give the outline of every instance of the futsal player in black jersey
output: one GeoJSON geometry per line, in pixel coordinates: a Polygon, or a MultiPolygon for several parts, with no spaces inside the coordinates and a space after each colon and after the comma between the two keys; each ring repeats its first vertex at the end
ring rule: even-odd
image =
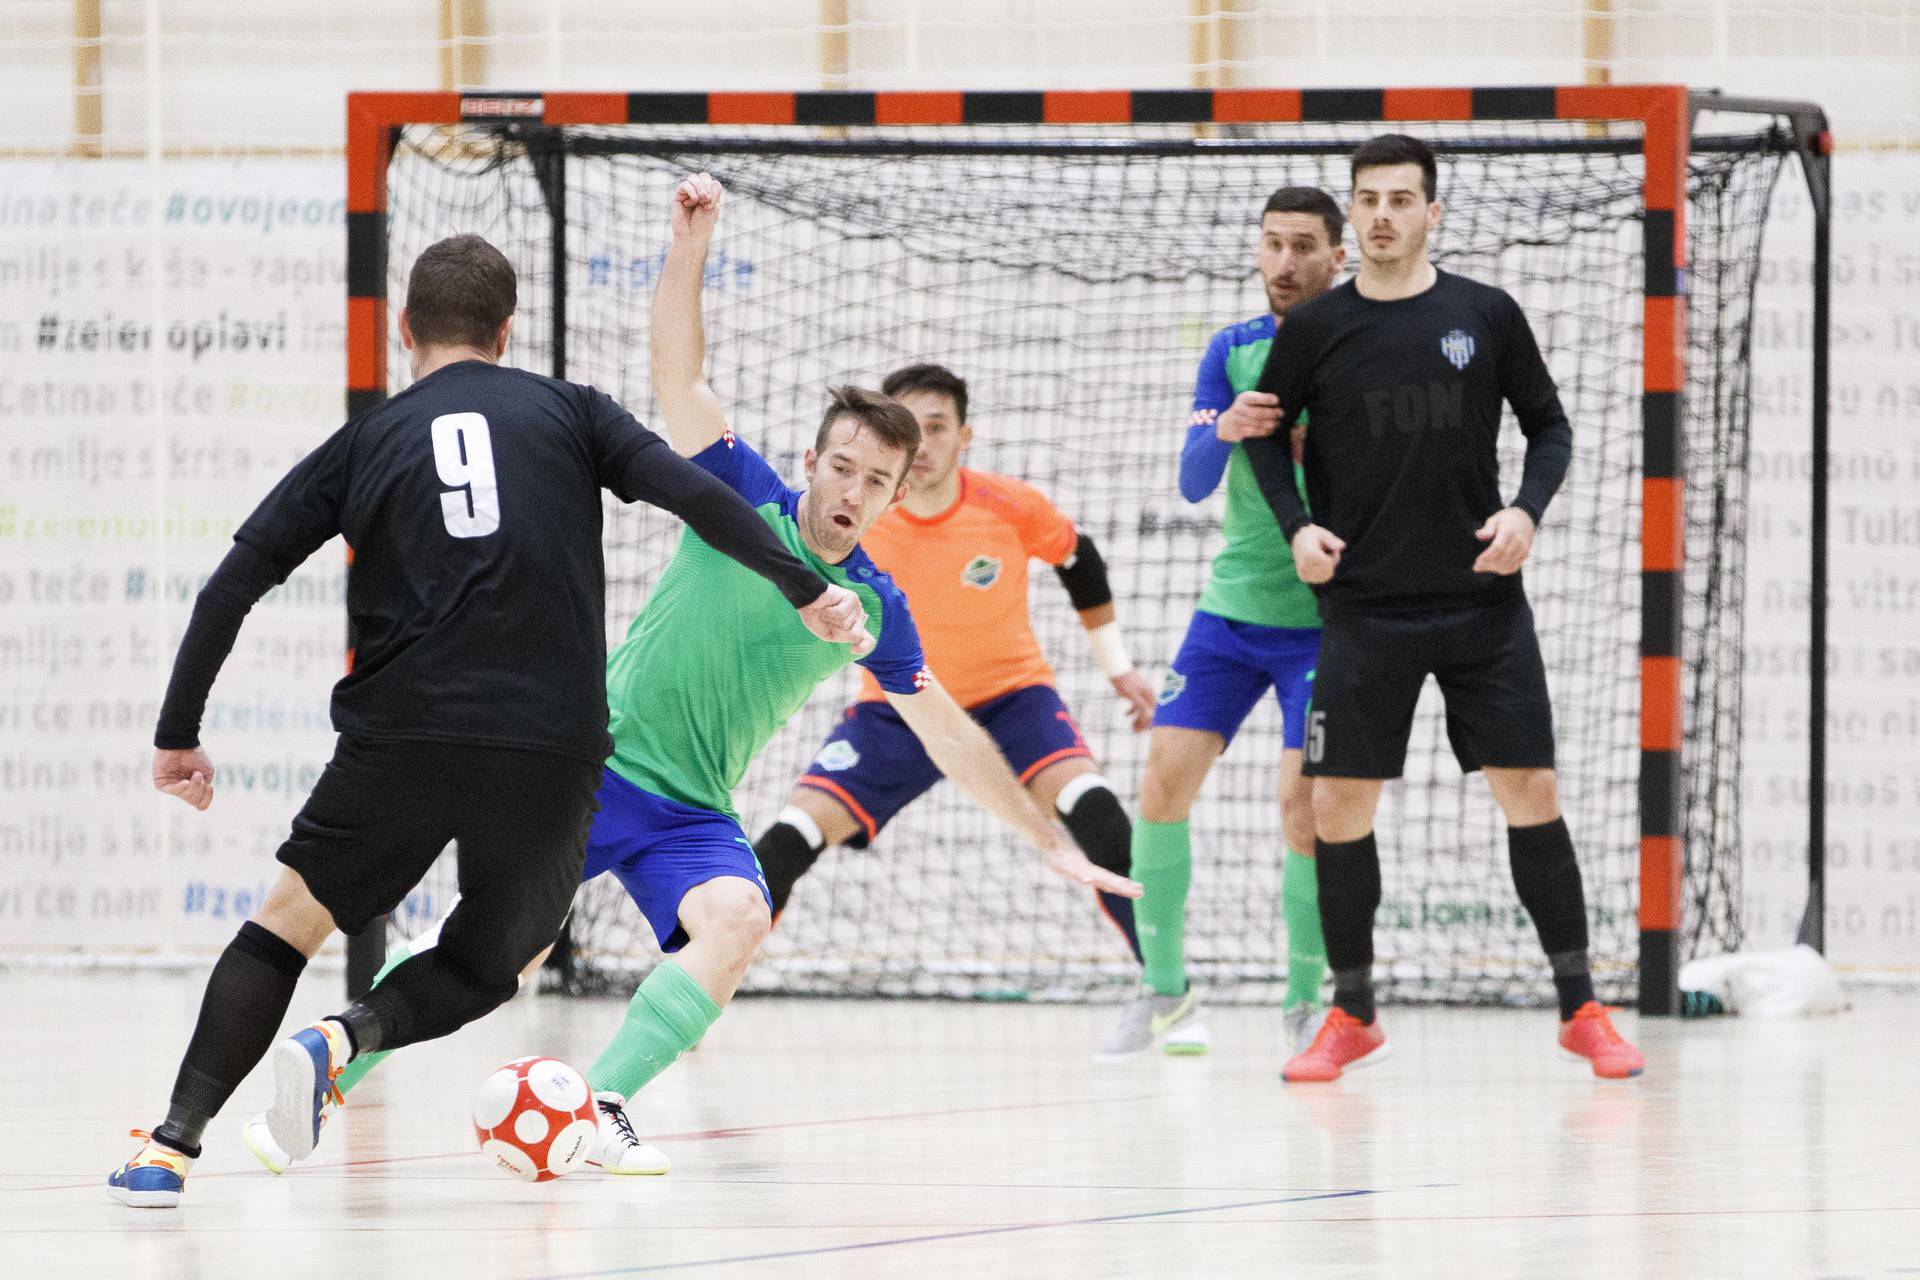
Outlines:
{"type": "Polygon", "coordinates": [[[462,899],[432,948],[400,965],[368,996],[289,1042],[312,1059],[303,1084],[323,1091],[352,1055],[445,1035],[512,996],[520,969],[554,938],[578,884],[603,761],[609,752],[600,489],[679,514],[707,542],[772,581],[822,639],[851,643],[865,636],[859,600],[794,557],[748,504],[597,390],[502,366],[517,288],[509,261],[478,236],[455,236],[427,248],[413,267],[399,330],[411,355],[412,387],[351,420],[289,472],[235,534],[235,544],[199,594],[172,673],[155,737],[155,787],[204,811],[213,799],[216,768],[198,741],[202,712],[212,684],[250,607],[336,534],[354,551],[346,587],[353,663],[331,695],[338,746],[277,855],[286,869],[216,964],[162,1124],[108,1183],[111,1197],[141,1208],[176,1206],[206,1125],[271,1044],[305,964],[335,927],[354,933],[396,906],[450,841],[457,842],[462,899]]]}
{"type": "Polygon", "coordinates": [[[1563,479],[1571,454],[1571,429],[1527,319],[1505,291],[1434,267],[1426,241],[1441,219],[1434,152],[1414,137],[1384,134],[1353,154],[1351,215],[1362,262],[1356,277],[1290,312],[1257,386],[1280,400],[1282,431],[1242,444],[1292,549],[1300,577],[1318,591],[1324,625],[1308,722],[1304,771],[1312,780],[1321,920],[1335,986],[1333,1007],[1312,1043],[1285,1065],[1288,1081],[1325,1081],[1386,1054],[1371,984],[1373,918],[1382,896],[1373,824],[1383,781],[1402,772],[1416,701],[1427,674],[1435,675],[1445,700],[1450,743],[1463,770],[1481,769],[1507,821],[1511,874],[1550,961],[1561,1012],[1560,1046],[1606,1078],[1639,1075],[1644,1063],[1593,996],[1582,877],[1558,802],[1551,709],[1542,658],[1520,574],[1542,514],[1563,479]],[[1501,497],[1496,449],[1503,400],[1511,405],[1528,442],[1521,485],[1510,503],[1501,497]],[[1304,410],[1309,420],[1303,461],[1307,502],[1297,492],[1286,430],[1304,410]]]}

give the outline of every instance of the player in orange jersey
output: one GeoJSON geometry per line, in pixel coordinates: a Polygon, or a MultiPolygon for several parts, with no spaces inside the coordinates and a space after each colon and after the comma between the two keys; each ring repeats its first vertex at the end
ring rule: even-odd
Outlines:
{"type": "MultiPolygon", "coordinates": [[[[863,539],[870,556],[910,597],[928,663],[938,680],[990,735],[1040,806],[1057,813],[1090,861],[1121,873],[1130,862],[1131,823],[1054,687],[1054,674],[1034,636],[1028,606],[1028,560],[1035,557],[1056,569],[1087,630],[1095,655],[1139,733],[1151,726],[1155,696],[1130,659],[1118,628],[1105,566],[1091,541],[1033,485],[959,465],[970,438],[967,383],[941,365],[915,364],[890,374],[882,388],[913,411],[923,434],[904,500],[873,524],[863,539]]],[[[828,845],[869,843],[894,816],[943,776],[871,680],[863,678],[861,694],[800,777],[787,806],[755,845],[778,916],[797,882],[828,845]]],[[[1131,901],[1100,892],[1100,905],[1139,957],[1131,901]]]]}

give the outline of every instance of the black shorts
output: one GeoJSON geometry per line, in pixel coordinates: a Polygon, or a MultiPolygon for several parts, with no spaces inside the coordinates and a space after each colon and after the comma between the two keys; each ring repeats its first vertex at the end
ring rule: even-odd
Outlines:
{"type": "Polygon", "coordinates": [[[1304,772],[1311,776],[1387,779],[1402,773],[1417,702],[1427,674],[1434,674],[1444,699],[1448,737],[1461,769],[1553,767],[1554,745],[1551,704],[1531,610],[1523,594],[1516,592],[1492,600],[1421,610],[1344,611],[1325,620],[1307,725],[1304,772]]]}
{"type": "Polygon", "coordinates": [[[358,933],[373,919],[391,911],[420,881],[450,841],[458,845],[458,877],[463,912],[515,935],[546,933],[533,950],[553,940],[579,882],[602,769],[597,762],[506,748],[417,741],[369,741],[343,736],[276,857],[297,872],[343,932],[358,933]]]}

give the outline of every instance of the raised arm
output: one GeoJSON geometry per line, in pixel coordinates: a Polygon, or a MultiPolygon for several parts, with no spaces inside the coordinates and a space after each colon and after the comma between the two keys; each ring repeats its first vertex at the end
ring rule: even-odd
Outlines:
{"type": "Polygon", "coordinates": [[[933,763],[970,797],[1037,846],[1049,871],[1073,882],[1125,897],[1140,897],[1141,885],[1092,864],[1041,809],[1016,779],[994,742],[928,673],[923,689],[913,694],[887,693],[887,699],[922,743],[933,763]]]}
{"type": "Polygon", "coordinates": [[[701,296],[704,267],[723,192],[719,182],[702,172],[682,182],[674,194],[671,216],[671,238],[651,305],[650,344],[652,382],[671,445],[683,457],[698,454],[729,431],[722,405],[704,377],[705,354],[701,296]]]}

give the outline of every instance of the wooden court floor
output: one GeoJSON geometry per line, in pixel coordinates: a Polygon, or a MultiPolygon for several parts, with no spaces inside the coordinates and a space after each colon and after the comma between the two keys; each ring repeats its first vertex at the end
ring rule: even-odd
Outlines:
{"type": "MultiPolygon", "coordinates": [[[[677,1164],[664,1179],[616,1179],[590,1172],[538,1187],[509,1180],[480,1159],[465,1114],[474,1086],[494,1065],[536,1050],[586,1065],[622,1015],[621,1002],[523,998],[448,1041],[403,1051],[363,1088],[310,1163],[278,1179],[253,1164],[235,1124],[266,1099],[258,1072],[215,1126],[180,1211],[131,1211],[105,1198],[104,1176],[132,1151],[125,1129],[158,1122],[203,977],[0,970],[0,1151],[0,1277],[277,1277],[576,1280],[660,1274],[771,1277],[1235,1277],[1920,1276],[1920,996],[1864,992],[1842,1016],[1793,1023],[1621,1021],[1648,1053],[1648,1075],[1625,1085],[1596,1082],[1554,1054],[1550,1013],[1507,1010],[1387,1009],[1392,1060],[1331,1086],[1282,1086],[1277,1011],[1214,1010],[1212,1056],[1096,1067],[1087,1054],[1116,1011],[1111,1007],[745,1000],[637,1102],[634,1120],[677,1164]]],[[[301,1021],[337,1004],[338,975],[312,974],[294,1002],[301,1021]]]]}

